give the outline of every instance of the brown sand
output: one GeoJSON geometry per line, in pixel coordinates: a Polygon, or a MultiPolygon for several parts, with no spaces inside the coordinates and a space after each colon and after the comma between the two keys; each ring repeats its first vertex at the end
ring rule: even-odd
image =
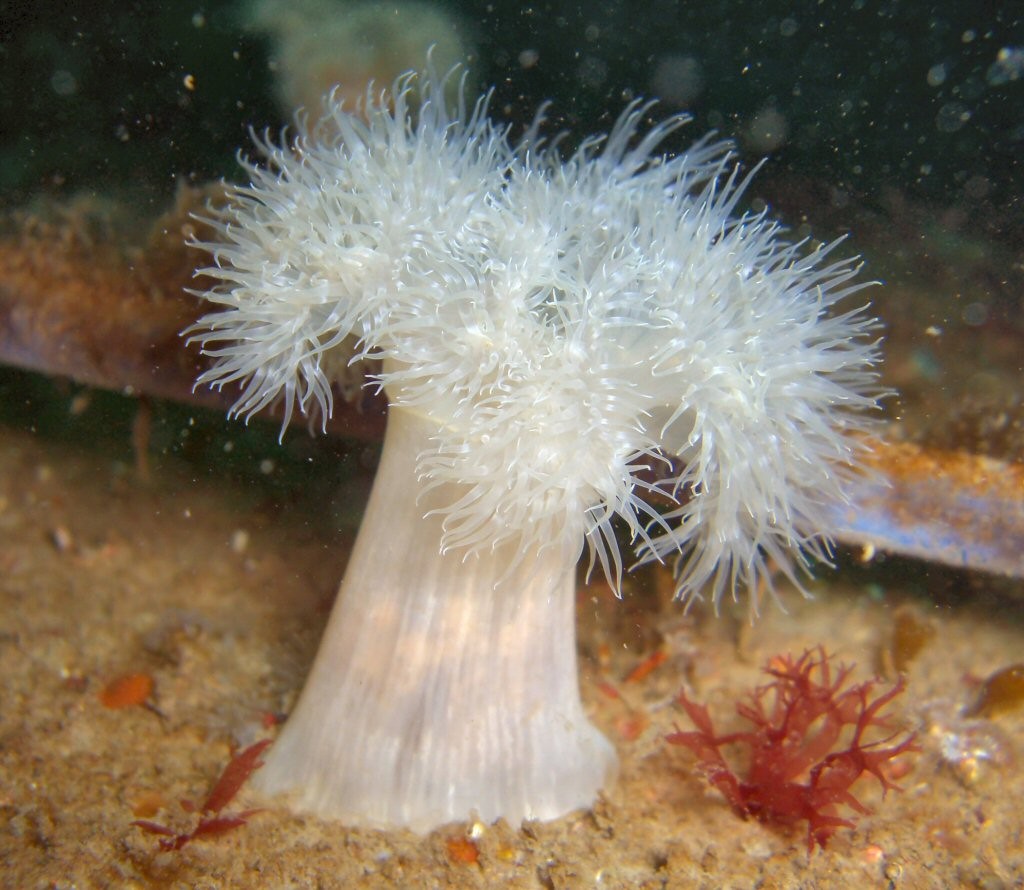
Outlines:
{"type": "MultiPolygon", "coordinates": [[[[174,457],[159,458],[148,483],[86,441],[73,448],[9,428],[0,437],[0,882],[8,888],[516,887],[521,888],[814,887],[1024,887],[1023,784],[1016,742],[1024,728],[1024,709],[970,726],[959,714],[975,693],[969,681],[1023,658],[1024,623],[1016,596],[996,597],[997,581],[936,573],[921,565],[852,567],[818,578],[812,603],[787,594],[788,615],[771,608],[753,628],[734,615],[684,615],[642,578],[623,603],[599,586],[581,589],[580,646],[584,696],[596,721],[619,747],[622,776],[595,808],[545,825],[450,825],[427,836],[359,830],[270,809],[231,832],[167,853],[131,822],[142,817],[187,832],[197,819],[182,812],[178,799],[201,800],[236,749],[266,735],[265,715],[288,710],[312,656],[352,539],[340,518],[358,511],[360,485],[312,494],[280,509],[263,492],[197,473],[174,457]],[[900,781],[906,792],[882,798],[872,781],[856,787],[873,812],[809,857],[805,834],[741,820],[693,772],[693,756],[662,738],[685,720],[671,698],[685,684],[725,728],[738,728],[731,710],[738,695],[760,680],[758,669],[769,656],[818,644],[859,665],[856,677],[866,679],[884,659],[895,609],[908,605],[937,634],[911,663],[908,689],[894,708],[903,724],[918,731],[923,750],[900,781]],[[147,706],[107,709],[98,696],[110,679],[137,671],[152,676],[156,686],[147,706]],[[625,677],[660,645],[670,657],[639,682],[625,677]],[[984,760],[949,754],[972,733],[984,760]],[[459,841],[472,833],[477,862],[461,862],[459,841]],[[953,605],[934,606],[933,595],[948,600],[953,582],[964,585],[953,605]],[[601,690],[613,682],[629,705],[601,690]]],[[[243,789],[237,809],[257,804],[243,789]]]]}

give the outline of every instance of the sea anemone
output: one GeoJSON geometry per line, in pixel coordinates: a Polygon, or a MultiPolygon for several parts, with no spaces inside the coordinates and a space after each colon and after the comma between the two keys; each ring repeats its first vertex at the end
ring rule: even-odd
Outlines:
{"type": "Polygon", "coordinates": [[[443,70],[465,61],[474,54],[467,23],[437,3],[418,0],[247,0],[239,7],[249,27],[270,37],[276,90],[282,107],[290,117],[296,109],[317,107],[325,92],[334,88],[336,98],[355,104],[371,82],[387,83],[407,69],[409,59],[421,58],[429,51],[433,63],[443,70]]]}
{"type": "Polygon", "coordinates": [[[673,560],[680,598],[720,597],[771,588],[768,564],[795,579],[795,568],[827,554],[827,508],[844,494],[868,410],[876,404],[874,322],[859,308],[835,314],[833,304],[861,288],[855,261],[833,259],[834,244],[812,249],[786,242],[766,214],[737,211],[745,185],[725,143],[704,139],[672,158],[655,152],[684,121],[680,115],[644,129],[650,104],[630,103],[607,136],[586,139],[567,157],[540,137],[541,118],[518,141],[488,118],[488,96],[446,107],[445,76],[409,73],[349,111],[329,96],[320,123],[283,144],[258,141],[262,162],[243,161],[251,183],[230,189],[229,204],[214,215],[219,239],[203,245],[215,262],[200,272],[220,282],[203,297],[220,307],[191,332],[214,362],[199,382],[242,388],[233,412],[247,417],[277,400],[312,416],[330,414],[335,391],[352,398],[367,381],[382,388],[391,406],[380,466],[344,581],[305,688],[256,781],[265,792],[288,795],[296,808],[358,824],[426,829],[460,818],[549,819],[590,804],[616,769],[615,751],[585,716],[578,689],[574,626],[575,568],[585,544],[617,592],[622,568],[618,539],[630,536],[640,562],[673,560]]]}

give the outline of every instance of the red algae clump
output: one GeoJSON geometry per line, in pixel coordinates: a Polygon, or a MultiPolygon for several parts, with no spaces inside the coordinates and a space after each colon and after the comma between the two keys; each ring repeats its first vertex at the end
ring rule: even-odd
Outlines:
{"type": "MultiPolygon", "coordinates": [[[[236,754],[226,767],[203,803],[198,809],[200,817],[194,828],[189,833],[177,833],[171,828],[162,824],[146,820],[136,820],[132,824],[149,834],[159,835],[159,849],[164,852],[180,850],[194,840],[215,837],[244,826],[253,815],[260,813],[261,809],[250,809],[237,813],[222,813],[225,807],[232,802],[240,789],[254,771],[263,765],[261,758],[264,750],[271,745],[271,740],[263,740],[253,744],[236,754]]],[[[187,814],[196,813],[197,807],[189,800],[181,800],[180,805],[187,814]]]]}
{"type": "Polygon", "coordinates": [[[913,733],[896,742],[899,730],[892,731],[889,719],[880,712],[906,688],[903,677],[887,691],[873,697],[877,680],[846,686],[853,666],[840,665],[834,671],[829,656],[822,647],[806,651],[798,659],[788,654],[771,659],[763,670],[774,680],[757,688],[736,707],[737,713],[753,726],[750,730],[717,736],[707,709],[680,693],[678,699],[697,731],[671,733],[668,742],[689,748],[698,757],[700,771],[742,817],[755,817],[765,824],[791,826],[803,821],[808,823],[808,852],[813,852],[815,844],[824,847],[839,827],[853,828],[853,821],[838,814],[840,806],[864,815],[870,812],[851,792],[852,785],[864,774],[874,775],[885,791],[899,789],[886,773],[891,760],[904,753],[920,751],[913,733]],[[749,748],[749,765],[743,780],[735,773],[721,752],[731,744],[749,748]],[[872,728],[890,732],[885,737],[866,740],[872,728]]]}

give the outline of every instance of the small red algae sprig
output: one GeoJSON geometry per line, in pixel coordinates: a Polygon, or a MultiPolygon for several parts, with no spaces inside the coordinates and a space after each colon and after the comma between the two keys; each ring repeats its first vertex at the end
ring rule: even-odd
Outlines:
{"type": "Polygon", "coordinates": [[[697,731],[671,733],[666,741],[689,748],[698,758],[700,771],[742,817],[754,817],[767,824],[790,826],[807,821],[809,854],[816,844],[823,848],[839,827],[853,828],[853,821],[837,814],[841,805],[863,815],[870,812],[849,790],[863,774],[874,775],[885,791],[900,789],[887,774],[891,761],[903,753],[920,751],[912,733],[896,743],[899,729],[871,742],[864,739],[871,729],[891,730],[889,719],[880,712],[905,690],[903,677],[887,691],[872,697],[877,680],[846,686],[853,665],[840,665],[834,669],[824,648],[806,650],[799,659],[787,654],[771,659],[763,670],[774,681],[759,687],[735,707],[738,714],[754,726],[751,730],[716,736],[708,710],[681,693],[678,699],[697,731]],[[723,756],[722,748],[736,744],[749,748],[749,763],[745,779],[740,779],[723,756]]]}
{"type": "MultiPolygon", "coordinates": [[[[261,810],[251,809],[235,814],[221,815],[221,811],[231,802],[250,775],[263,764],[259,758],[265,749],[271,744],[271,740],[262,740],[237,753],[226,767],[198,811],[201,817],[192,832],[180,834],[165,825],[145,820],[135,820],[132,824],[151,834],[162,835],[158,845],[165,851],[179,850],[195,839],[220,835],[245,825],[249,819],[261,810]]],[[[197,808],[189,799],[180,801],[182,809],[187,813],[197,812],[197,808]]]]}

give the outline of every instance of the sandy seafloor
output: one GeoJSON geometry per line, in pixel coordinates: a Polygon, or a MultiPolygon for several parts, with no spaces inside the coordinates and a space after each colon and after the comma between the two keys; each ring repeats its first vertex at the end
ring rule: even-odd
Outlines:
{"type": "MultiPolygon", "coordinates": [[[[971,726],[960,712],[974,697],[972,681],[1023,658],[1024,629],[1019,585],[892,559],[818,574],[812,603],[787,593],[788,615],[770,607],[752,628],[737,614],[696,611],[688,617],[656,590],[657,577],[638,578],[620,603],[601,584],[581,589],[579,643],[583,694],[594,720],[615,743],[621,758],[621,777],[592,810],[547,824],[476,826],[477,863],[456,862],[449,842],[473,829],[467,824],[448,825],[427,836],[359,830],[269,808],[235,831],[167,853],[131,822],[144,817],[186,831],[196,823],[179,809],[178,799],[201,800],[236,748],[268,734],[263,715],[287,711],[307,669],[344,565],[369,472],[341,486],[290,495],[220,477],[172,454],[155,454],[148,481],[139,480],[127,450],[105,437],[70,444],[13,425],[0,431],[0,883],[6,888],[515,887],[1003,888],[1024,886],[1024,774],[1020,765],[1024,709],[971,726]],[[873,781],[855,787],[873,812],[809,857],[804,831],[782,831],[740,818],[694,774],[690,752],[664,744],[663,734],[687,723],[671,700],[684,683],[725,728],[739,728],[731,708],[769,656],[822,644],[867,679],[884,660],[896,609],[907,609],[937,632],[910,665],[907,691],[894,708],[901,724],[918,732],[923,750],[900,781],[905,791],[882,799],[873,781]],[[98,694],[112,678],[138,671],[156,681],[148,707],[104,708],[98,694]],[[660,645],[670,657],[640,682],[623,682],[627,674],[660,645]],[[974,762],[948,751],[971,738],[982,756],[974,762]],[[601,692],[604,681],[617,685],[629,706],[601,692]]],[[[237,809],[259,804],[243,790],[237,809]]]]}

